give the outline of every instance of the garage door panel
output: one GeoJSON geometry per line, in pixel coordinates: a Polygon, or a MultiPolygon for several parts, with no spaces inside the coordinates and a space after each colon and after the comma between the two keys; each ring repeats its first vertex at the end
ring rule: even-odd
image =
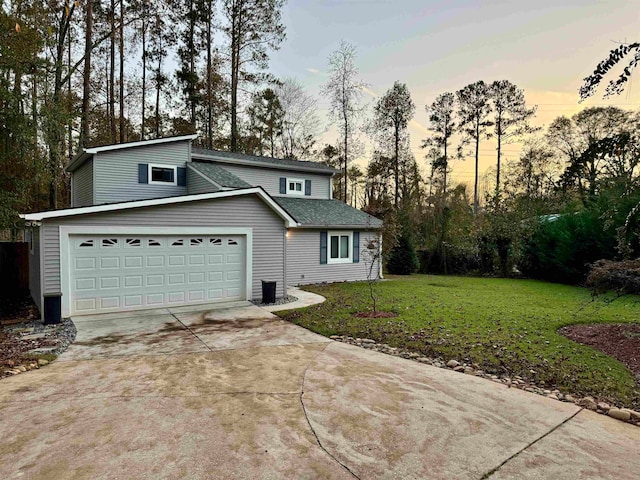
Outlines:
{"type": "Polygon", "coordinates": [[[74,265],[75,263],[75,269],[78,270],[94,270],[96,267],[96,259],[94,258],[87,258],[81,257],[79,258],[75,258],[74,265]]]}
{"type": "Polygon", "coordinates": [[[185,285],[185,281],[186,275],[182,273],[177,273],[175,274],[169,274],[168,277],[168,284],[171,285],[185,285]]]}
{"type": "Polygon", "coordinates": [[[125,256],[124,267],[127,268],[138,268],[143,266],[143,257],[141,256],[127,256],[126,258],[125,256]]]}
{"type": "Polygon", "coordinates": [[[120,277],[104,277],[100,279],[100,288],[103,289],[108,289],[119,288],[120,284],[120,277]]]}
{"type": "Polygon", "coordinates": [[[246,241],[244,236],[194,236],[72,235],[70,239],[71,253],[71,301],[72,313],[95,313],[125,309],[135,309],[184,304],[246,299],[245,282],[246,241]]]}

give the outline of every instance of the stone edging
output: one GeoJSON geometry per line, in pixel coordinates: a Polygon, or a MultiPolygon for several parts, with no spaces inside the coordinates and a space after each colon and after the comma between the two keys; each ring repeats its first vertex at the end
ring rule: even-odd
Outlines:
{"type": "Polygon", "coordinates": [[[538,394],[554,400],[573,403],[579,406],[593,411],[640,427],[640,412],[629,409],[612,407],[604,402],[596,402],[593,397],[588,396],[581,398],[576,397],[570,394],[563,394],[558,389],[551,390],[543,388],[518,376],[511,377],[489,374],[480,369],[478,365],[461,363],[454,359],[445,362],[441,357],[435,359],[423,356],[418,353],[376,342],[375,340],[364,338],[355,338],[350,336],[332,335],[329,339],[390,355],[411,360],[441,368],[445,368],[458,372],[488,379],[497,383],[505,385],[510,388],[517,388],[529,392],[538,394]]]}

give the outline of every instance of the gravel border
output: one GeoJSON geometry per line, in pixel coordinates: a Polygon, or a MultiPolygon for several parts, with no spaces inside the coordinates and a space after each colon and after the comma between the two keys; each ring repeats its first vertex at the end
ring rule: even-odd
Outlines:
{"type": "Polygon", "coordinates": [[[288,295],[287,296],[279,298],[273,303],[261,303],[260,301],[256,300],[251,300],[251,304],[252,303],[257,306],[268,306],[283,305],[285,304],[294,302],[298,300],[298,298],[294,296],[288,295]]]}
{"type": "MultiPolygon", "coordinates": [[[[63,353],[74,341],[76,337],[77,331],[76,327],[70,318],[65,318],[59,324],[47,325],[40,319],[25,323],[3,326],[3,330],[9,333],[23,337],[28,337],[34,335],[42,335],[42,339],[46,341],[53,341],[56,347],[36,347],[31,351],[34,356],[41,354],[55,355],[56,357],[63,353]]],[[[0,379],[34,369],[37,369],[50,363],[48,360],[41,358],[36,361],[26,361],[12,368],[7,369],[4,373],[4,375],[0,375],[0,379]]]]}
{"type": "Polygon", "coordinates": [[[505,385],[509,388],[516,388],[541,395],[554,400],[573,403],[578,406],[622,421],[640,427],[640,412],[625,408],[615,408],[604,402],[598,402],[592,397],[588,396],[581,398],[568,394],[563,393],[556,389],[552,390],[539,386],[519,376],[507,377],[487,373],[474,364],[461,363],[454,359],[446,361],[441,358],[430,358],[401,348],[393,347],[383,343],[378,343],[374,340],[365,338],[355,338],[350,336],[332,335],[329,339],[353,345],[366,349],[371,350],[433,366],[488,379],[494,382],[505,385]]]}

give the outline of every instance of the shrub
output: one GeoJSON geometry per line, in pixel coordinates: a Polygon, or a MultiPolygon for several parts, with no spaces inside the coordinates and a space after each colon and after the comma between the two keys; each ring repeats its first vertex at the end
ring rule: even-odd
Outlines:
{"type": "Polygon", "coordinates": [[[614,291],[619,294],[640,294],[640,259],[635,260],[621,261],[598,260],[592,267],[587,278],[587,284],[592,290],[593,294],[600,294],[609,291],[614,291]]]}
{"type": "Polygon", "coordinates": [[[419,269],[419,261],[414,247],[410,239],[407,235],[402,235],[398,240],[397,245],[391,250],[387,264],[388,273],[402,275],[409,275],[419,269]]]}
{"type": "Polygon", "coordinates": [[[563,215],[541,222],[530,237],[525,243],[523,250],[523,260],[519,266],[522,272],[531,277],[551,281],[576,284],[584,281],[589,270],[589,266],[599,259],[606,258],[613,258],[616,253],[616,238],[614,229],[606,229],[600,213],[594,209],[563,215]]]}

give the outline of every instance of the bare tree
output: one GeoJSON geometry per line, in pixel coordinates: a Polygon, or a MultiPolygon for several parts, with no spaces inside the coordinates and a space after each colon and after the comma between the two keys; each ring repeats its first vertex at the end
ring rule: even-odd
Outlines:
{"type": "Polygon", "coordinates": [[[344,191],[344,201],[347,202],[348,190],[347,172],[350,150],[350,142],[357,126],[358,118],[363,109],[360,105],[362,94],[362,89],[366,86],[359,78],[359,72],[355,64],[356,47],[342,40],[339,47],[329,58],[329,79],[323,88],[323,94],[329,98],[330,104],[330,117],[338,126],[342,136],[344,191]]]}
{"type": "Polygon", "coordinates": [[[315,98],[304,91],[301,85],[295,79],[286,79],[274,87],[284,113],[282,121],[281,149],[283,157],[294,159],[302,159],[310,154],[320,127],[318,118],[316,114],[317,102],[315,98]]]}

